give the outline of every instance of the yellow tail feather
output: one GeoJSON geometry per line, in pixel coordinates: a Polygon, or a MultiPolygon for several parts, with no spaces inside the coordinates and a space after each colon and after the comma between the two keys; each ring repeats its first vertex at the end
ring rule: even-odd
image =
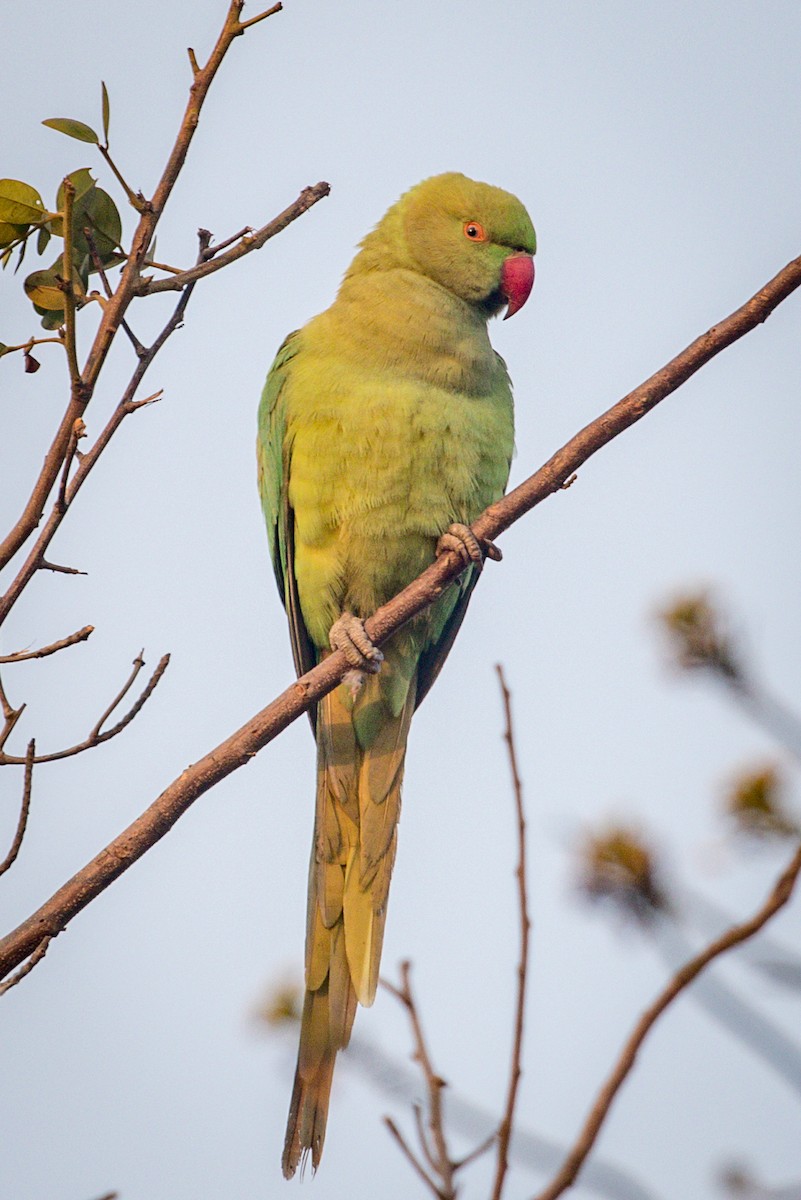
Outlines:
{"type": "MultiPolygon", "coordinates": [[[[415,681],[412,675],[399,713],[385,702],[381,677],[368,677],[354,701],[343,685],[322,700],[317,711],[318,773],[315,832],[310,862],[306,954],[306,992],[301,1025],[300,1045],[282,1162],[284,1175],[290,1179],[311,1153],[313,1170],[317,1168],[322,1153],[332,1077],[337,1052],[348,1044],[357,1004],[371,1005],[377,988],[388,893],[395,854],[406,741],[414,705],[415,681]],[[359,724],[359,715],[369,710],[369,719],[359,724]]],[[[381,673],[393,671],[390,661],[381,673]]]]}

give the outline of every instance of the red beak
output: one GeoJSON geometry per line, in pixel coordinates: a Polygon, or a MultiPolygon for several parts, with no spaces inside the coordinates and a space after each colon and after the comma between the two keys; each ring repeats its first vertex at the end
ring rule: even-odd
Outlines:
{"type": "Polygon", "coordinates": [[[530,294],[533,286],[535,273],[533,258],[523,253],[517,253],[509,256],[504,262],[501,269],[500,286],[502,292],[508,302],[507,310],[504,316],[504,320],[515,314],[524,305],[530,294]]]}

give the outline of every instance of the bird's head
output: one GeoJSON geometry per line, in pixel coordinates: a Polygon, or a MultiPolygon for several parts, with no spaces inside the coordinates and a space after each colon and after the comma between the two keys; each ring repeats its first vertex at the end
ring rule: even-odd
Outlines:
{"type": "Polygon", "coordinates": [[[506,318],[521,309],[530,294],[534,280],[535,231],[527,211],[516,197],[503,190],[456,173],[447,173],[427,179],[406,193],[399,203],[400,226],[406,251],[418,270],[466,301],[476,305],[489,315],[495,315],[506,305],[506,318]]]}

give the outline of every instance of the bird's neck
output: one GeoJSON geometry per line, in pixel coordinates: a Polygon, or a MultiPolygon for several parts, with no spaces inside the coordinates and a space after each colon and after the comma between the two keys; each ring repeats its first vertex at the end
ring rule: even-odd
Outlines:
{"type": "Polygon", "coordinates": [[[486,315],[477,307],[462,300],[434,281],[416,271],[400,266],[382,269],[356,269],[358,258],[343,282],[336,300],[326,314],[362,362],[398,370],[440,385],[471,391],[488,389],[499,368],[488,337],[486,315]]]}

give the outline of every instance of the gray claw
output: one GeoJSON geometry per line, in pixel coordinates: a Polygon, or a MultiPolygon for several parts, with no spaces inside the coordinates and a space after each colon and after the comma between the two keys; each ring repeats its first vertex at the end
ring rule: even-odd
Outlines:
{"type": "Polygon", "coordinates": [[[329,642],[332,650],[341,650],[349,664],[354,670],[377,673],[384,658],[383,654],[371,641],[365,631],[364,622],[359,618],[348,612],[344,612],[332,626],[329,633],[329,642]]]}
{"type": "Polygon", "coordinates": [[[466,567],[472,563],[481,567],[485,556],[499,562],[502,556],[500,551],[491,541],[480,541],[469,527],[460,523],[453,523],[437,542],[436,552],[438,556],[448,551],[452,551],[459,554],[466,567]]]}

